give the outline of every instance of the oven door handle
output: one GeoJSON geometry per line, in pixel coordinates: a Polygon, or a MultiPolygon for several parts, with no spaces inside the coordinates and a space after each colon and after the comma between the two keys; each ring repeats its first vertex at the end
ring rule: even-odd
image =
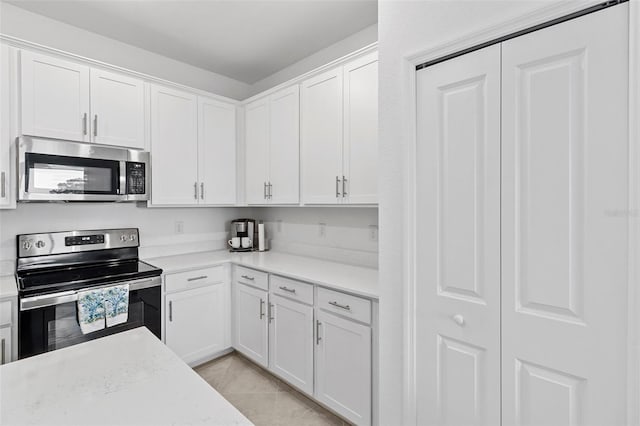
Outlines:
{"type": "MultiPolygon", "coordinates": [[[[23,311],[72,302],[76,302],[78,299],[77,291],[76,290],[69,291],[30,297],[20,299],[20,311],[23,311]]],[[[129,291],[134,291],[157,286],[162,283],[162,278],[159,276],[155,277],[133,281],[129,282],[129,291]]],[[[124,284],[127,282],[120,282],[92,288],[96,289],[112,287],[118,285],[124,284]]]]}

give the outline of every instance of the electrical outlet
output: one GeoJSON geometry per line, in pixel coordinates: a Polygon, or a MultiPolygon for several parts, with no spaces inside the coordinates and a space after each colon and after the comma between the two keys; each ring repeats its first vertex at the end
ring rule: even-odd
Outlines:
{"type": "Polygon", "coordinates": [[[378,240],[378,225],[369,225],[369,237],[370,241],[375,242],[379,241],[378,240]]]}
{"type": "Polygon", "coordinates": [[[326,223],[319,223],[319,237],[324,238],[326,235],[326,223]]]}
{"type": "Polygon", "coordinates": [[[175,233],[178,234],[183,234],[184,232],[184,222],[182,221],[176,221],[175,224],[175,233]]]}
{"type": "Polygon", "coordinates": [[[282,232],[283,222],[282,220],[278,220],[276,221],[277,225],[277,232],[282,232]]]}

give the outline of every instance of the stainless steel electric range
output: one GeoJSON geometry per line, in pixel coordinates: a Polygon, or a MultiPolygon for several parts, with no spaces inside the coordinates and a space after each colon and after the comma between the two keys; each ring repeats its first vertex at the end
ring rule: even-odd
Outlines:
{"type": "Polygon", "coordinates": [[[141,326],[145,326],[160,339],[161,333],[161,278],[162,270],[138,259],[139,235],[138,228],[123,229],[76,231],[17,235],[18,255],[16,273],[19,294],[18,345],[19,358],[28,357],[141,326]],[[128,318],[126,322],[84,335],[79,324],[77,307],[78,291],[118,285],[129,283],[128,318]]]}

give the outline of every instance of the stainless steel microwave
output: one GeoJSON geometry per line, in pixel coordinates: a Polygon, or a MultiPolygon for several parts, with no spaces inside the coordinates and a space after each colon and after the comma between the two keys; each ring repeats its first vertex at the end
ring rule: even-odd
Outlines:
{"type": "Polygon", "coordinates": [[[94,144],[23,136],[18,139],[18,163],[19,179],[18,200],[23,202],[34,201],[141,201],[149,199],[149,153],[141,150],[106,146],[94,144]]]}

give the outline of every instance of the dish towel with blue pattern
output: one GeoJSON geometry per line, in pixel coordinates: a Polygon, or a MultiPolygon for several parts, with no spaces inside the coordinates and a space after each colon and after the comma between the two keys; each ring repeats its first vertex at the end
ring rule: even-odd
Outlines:
{"type": "Polygon", "coordinates": [[[103,289],[80,291],[78,293],[77,305],[79,325],[83,334],[86,334],[100,330],[105,328],[105,313],[103,293],[103,289]]]}
{"type": "Polygon", "coordinates": [[[129,296],[129,284],[124,284],[106,288],[103,290],[104,306],[106,313],[106,326],[108,327],[127,322],[128,318],[129,296]]]}

